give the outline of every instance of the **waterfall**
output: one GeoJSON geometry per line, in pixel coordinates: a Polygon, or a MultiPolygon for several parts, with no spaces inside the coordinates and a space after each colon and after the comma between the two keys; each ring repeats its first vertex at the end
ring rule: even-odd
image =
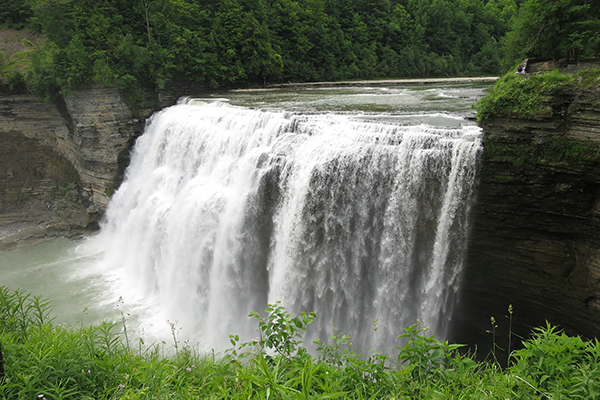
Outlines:
{"type": "Polygon", "coordinates": [[[124,182],[111,199],[99,239],[106,247],[105,264],[124,270],[131,288],[209,347],[223,347],[232,332],[247,340],[257,336],[255,321],[248,318],[249,311],[263,311],[267,304],[280,300],[290,312],[316,312],[317,318],[309,328],[310,337],[329,338],[334,326],[362,347],[390,346],[403,329],[419,319],[442,338],[447,328],[460,281],[477,160],[481,147],[478,127],[469,124],[453,129],[420,125],[406,126],[345,114],[302,114],[235,107],[221,102],[190,102],[165,109],[152,117],[144,133],[136,142],[124,182]]]}

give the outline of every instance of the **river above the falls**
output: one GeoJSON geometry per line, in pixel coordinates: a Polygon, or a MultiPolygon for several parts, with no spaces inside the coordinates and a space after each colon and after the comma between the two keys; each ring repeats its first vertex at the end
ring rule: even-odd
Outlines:
{"type": "MultiPolygon", "coordinates": [[[[136,284],[131,267],[107,263],[107,254],[117,245],[93,237],[80,240],[58,239],[22,243],[12,249],[0,251],[0,285],[23,290],[52,300],[56,322],[73,325],[94,323],[104,319],[126,320],[129,327],[139,335],[155,340],[169,340],[171,333],[168,321],[177,321],[184,334],[191,337],[198,330],[188,328],[196,314],[189,314],[179,317],[170,313],[174,308],[181,307],[182,299],[166,308],[160,305],[174,293],[168,291],[154,297],[148,295],[149,289],[133,288],[136,284]]],[[[306,116],[299,124],[309,117],[311,129],[322,122],[312,122],[312,115],[318,120],[344,119],[344,123],[399,127],[399,131],[412,133],[412,127],[420,127],[416,130],[435,137],[448,130],[452,139],[463,135],[476,137],[478,131],[473,120],[472,106],[492,84],[486,83],[463,84],[349,87],[327,87],[296,89],[273,89],[228,91],[192,96],[184,100],[185,104],[201,106],[206,103],[220,102],[239,109],[254,109],[268,114],[285,112],[289,114],[306,116]]],[[[377,134],[376,142],[387,140],[387,136],[397,134],[392,130],[377,134]]],[[[156,287],[164,278],[151,277],[147,285],[156,287]]],[[[437,151],[431,144],[423,151],[428,154],[437,151]]],[[[141,254],[139,249],[132,247],[132,259],[141,254]]],[[[383,236],[377,240],[377,245],[393,239],[383,236]]],[[[313,136],[324,128],[320,127],[306,135],[313,136]]],[[[320,239],[309,246],[317,246],[324,241],[320,239]]],[[[373,290],[365,290],[365,296],[371,296],[373,290]]],[[[337,312],[324,308],[324,314],[337,312]]],[[[433,256],[421,256],[415,258],[436,258],[433,256]]],[[[115,235],[128,235],[117,230],[115,235]]],[[[355,244],[348,244],[349,252],[355,244]]],[[[341,246],[337,241],[331,247],[341,246]]],[[[247,310],[241,310],[241,314],[247,315],[247,310]]],[[[371,145],[370,139],[361,138],[371,145]]],[[[275,268],[267,266],[266,270],[271,271],[275,268]]],[[[393,139],[389,139],[391,144],[397,145],[393,139]]],[[[286,220],[281,215],[276,220],[286,220]]],[[[275,258],[271,254],[264,258],[275,258]]],[[[440,180],[434,176],[428,179],[440,180]]],[[[317,251],[310,257],[317,257],[317,251]]],[[[153,260],[158,256],[150,255],[153,260]]]]}

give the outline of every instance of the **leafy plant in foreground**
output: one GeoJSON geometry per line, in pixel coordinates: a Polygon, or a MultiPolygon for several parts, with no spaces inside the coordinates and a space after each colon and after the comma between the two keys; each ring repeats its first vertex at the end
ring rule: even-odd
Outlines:
{"type": "Polygon", "coordinates": [[[404,328],[405,332],[397,338],[408,338],[406,345],[396,348],[401,351],[398,356],[398,363],[402,365],[406,364],[412,378],[420,382],[422,382],[437,374],[441,373],[451,358],[453,352],[464,345],[458,344],[449,344],[448,342],[435,339],[435,335],[431,336],[427,336],[423,334],[429,328],[418,328],[421,322],[419,321],[408,328],[404,328]]]}
{"type": "Polygon", "coordinates": [[[290,358],[300,351],[300,346],[303,342],[301,338],[307,327],[313,321],[316,316],[313,312],[307,313],[303,312],[292,318],[291,314],[282,306],[280,300],[268,306],[265,310],[269,315],[263,318],[259,313],[253,311],[248,315],[257,319],[260,336],[258,344],[262,350],[270,350],[283,357],[290,358]]]}
{"type": "Polygon", "coordinates": [[[511,366],[504,370],[495,362],[478,362],[456,350],[462,345],[452,345],[428,335],[418,323],[408,328],[400,338],[407,342],[399,348],[399,369],[385,356],[366,351],[363,355],[352,349],[350,337],[335,331],[329,343],[318,340],[316,358],[302,347],[301,336],[314,314],[291,315],[278,303],[269,305],[267,317],[251,314],[258,322],[261,339],[247,344],[239,344],[239,338],[232,338],[235,349],[249,355],[248,362],[242,364],[230,351],[223,356],[201,353],[192,349],[187,341],[177,341],[177,351],[166,351],[163,344],[145,346],[141,339],[137,349],[130,348],[119,322],[105,322],[91,326],[68,327],[49,323],[47,319],[35,317],[36,308],[25,306],[34,298],[24,293],[19,294],[0,287],[0,316],[11,315],[24,304],[21,320],[27,321],[24,335],[19,324],[0,324],[0,341],[3,345],[6,379],[0,383],[0,399],[103,399],[107,400],[162,399],[394,399],[585,399],[598,398],[600,391],[600,343],[566,335],[550,325],[536,329],[532,339],[524,342],[524,348],[510,353],[511,366]]]}
{"type": "Polygon", "coordinates": [[[597,339],[587,342],[578,337],[569,336],[547,323],[545,327],[535,328],[532,339],[524,342],[524,348],[513,352],[515,364],[510,368],[510,372],[526,381],[537,390],[549,394],[548,398],[592,399],[600,396],[600,343],[597,339]]]}
{"type": "Polygon", "coordinates": [[[51,309],[50,302],[38,296],[31,296],[31,294],[18,290],[12,291],[5,287],[0,286],[0,332],[12,333],[20,337],[25,336],[28,326],[36,324],[42,324],[52,322],[53,319],[49,317],[51,309]]]}

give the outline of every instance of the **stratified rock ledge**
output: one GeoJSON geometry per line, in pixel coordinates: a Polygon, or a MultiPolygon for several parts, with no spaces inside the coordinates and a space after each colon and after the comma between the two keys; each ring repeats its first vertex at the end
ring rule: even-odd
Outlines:
{"type": "MultiPolygon", "coordinates": [[[[498,344],[506,349],[509,323],[508,308],[511,303],[514,308],[513,332],[526,337],[534,327],[544,325],[546,321],[558,325],[568,333],[591,338],[600,336],[600,147],[600,88],[555,89],[544,101],[548,113],[522,118],[507,115],[487,120],[482,125],[486,150],[481,166],[477,201],[473,209],[469,250],[460,305],[454,317],[454,340],[478,345],[480,355],[485,356],[492,343],[490,318],[495,317],[498,344]]],[[[513,343],[521,342],[513,338],[513,343]]]]}

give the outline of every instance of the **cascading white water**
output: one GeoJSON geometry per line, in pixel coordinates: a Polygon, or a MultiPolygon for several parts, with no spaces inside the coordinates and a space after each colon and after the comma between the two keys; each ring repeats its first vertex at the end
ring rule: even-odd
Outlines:
{"type": "Polygon", "coordinates": [[[247,317],[250,311],[261,311],[270,303],[280,300],[292,313],[314,311],[318,317],[309,329],[311,337],[328,338],[334,325],[363,347],[390,346],[397,335],[419,318],[442,338],[448,325],[460,279],[467,233],[467,217],[474,185],[477,157],[481,147],[478,127],[467,125],[454,129],[367,122],[348,115],[319,114],[307,115],[261,111],[217,103],[175,105],[153,116],[143,136],[138,138],[124,182],[111,200],[99,239],[107,249],[104,264],[124,269],[132,286],[140,296],[158,305],[164,314],[195,335],[208,347],[220,347],[228,342],[228,334],[236,333],[246,340],[256,336],[256,322],[247,317]],[[377,319],[376,336],[371,324],[377,319]]]}

